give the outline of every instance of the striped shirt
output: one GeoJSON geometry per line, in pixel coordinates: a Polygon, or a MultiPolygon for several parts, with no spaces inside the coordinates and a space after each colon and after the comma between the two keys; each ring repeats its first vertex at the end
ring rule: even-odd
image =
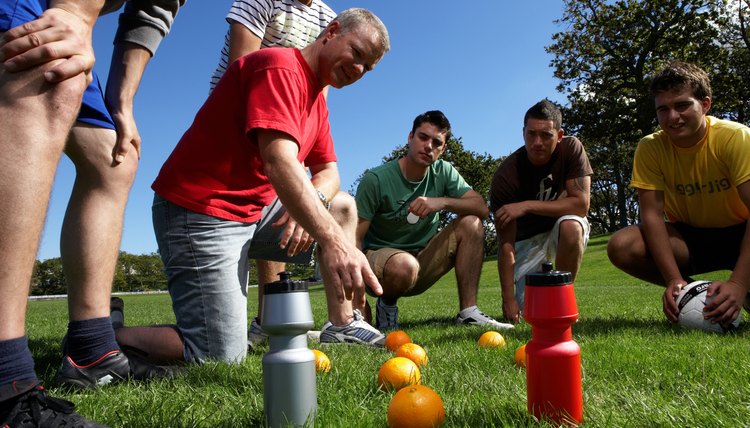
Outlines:
{"type": "MultiPolygon", "coordinates": [[[[312,0],[310,7],[297,0],[235,0],[227,15],[226,19],[228,23],[236,22],[245,26],[255,35],[261,39],[261,48],[276,46],[302,48],[313,42],[317,37],[336,16],[332,9],[320,0],[312,0]]],[[[211,78],[210,89],[213,89],[228,67],[229,47],[229,30],[225,36],[225,41],[217,67],[211,78]]]]}

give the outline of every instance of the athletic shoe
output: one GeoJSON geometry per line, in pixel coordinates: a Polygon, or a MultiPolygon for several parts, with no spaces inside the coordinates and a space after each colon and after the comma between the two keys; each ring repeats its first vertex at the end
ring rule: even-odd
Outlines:
{"type": "Polygon", "coordinates": [[[349,324],[342,326],[335,326],[331,324],[324,325],[324,327],[321,331],[320,339],[321,343],[343,343],[368,345],[376,347],[384,347],[385,336],[379,331],[364,320],[359,310],[354,309],[354,318],[349,324]]]}
{"type": "Polygon", "coordinates": [[[110,310],[110,316],[112,324],[113,329],[118,329],[124,327],[124,303],[122,299],[118,297],[115,296],[111,297],[110,310]]]}
{"type": "Polygon", "coordinates": [[[248,328],[248,349],[251,349],[255,347],[268,341],[268,334],[264,332],[258,321],[257,317],[252,320],[249,330],[248,328]]]}
{"type": "Polygon", "coordinates": [[[476,307],[467,315],[463,317],[460,312],[456,318],[456,324],[465,325],[472,325],[495,328],[498,329],[512,329],[515,327],[511,324],[501,323],[488,316],[476,307]]]}
{"type": "Polygon", "coordinates": [[[127,357],[121,350],[113,350],[103,356],[94,362],[90,364],[83,366],[78,365],[67,355],[63,357],[63,361],[57,379],[58,383],[69,388],[80,389],[95,388],[106,385],[110,383],[127,379],[130,374],[130,365],[127,357]]]}
{"type": "MultiPolygon", "coordinates": [[[[248,349],[249,351],[259,345],[265,344],[268,340],[268,335],[262,328],[258,322],[256,316],[253,320],[248,331],[248,349]]],[[[307,334],[308,341],[319,342],[320,340],[321,331],[311,330],[307,334]]]]}
{"type": "Polygon", "coordinates": [[[73,402],[48,396],[46,390],[40,385],[38,380],[31,381],[19,381],[0,387],[0,426],[5,427],[21,428],[44,427],[54,428],[61,427],[84,428],[105,428],[107,427],[88,420],[75,412],[73,402]]]}
{"type": "Polygon", "coordinates": [[[93,363],[85,366],[77,365],[67,354],[63,359],[59,375],[57,380],[62,386],[75,389],[92,389],[112,383],[130,379],[138,381],[143,381],[161,378],[170,378],[182,371],[183,367],[177,365],[163,366],[154,364],[147,361],[145,353],[137,348],[123,346],[121,350],[115,350],[108,353],[93,363]]]}
{"type": "Polygon", "coordinates": [[[382,331],[393,330],[397,330],[399,326],[398,323],[398,307],[396,304],[392,305],[388,305],[383,302],[381,298],[378,298],[376,305],[376,327],[382,331]]]}
{"type": "Polygon", "coordinates": [[[147,354],[143,351],[137,348],[128,346],[121,346],[122,351],[128,359],[130,370],[130,378],[137,381],[144,381],[162,378],[171,378],[183,371],[185,367],[182,365],[157,365],[152,363],[147,360],[147,354]]]}

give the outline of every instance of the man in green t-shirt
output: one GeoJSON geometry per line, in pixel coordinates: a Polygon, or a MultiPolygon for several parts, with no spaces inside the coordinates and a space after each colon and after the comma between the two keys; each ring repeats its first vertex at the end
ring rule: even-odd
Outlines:
{"type": "Polygon", "coordinates": [[[482,220],[488,216],[488,208],[482,196],[472,189],[453,166],[440,158],[451,135],[450,123],[441,111],[428,111],[415,119],[408,137],[408,150],[405,156],[366,171],[358,187],[356,197],[359,220],[357,228],[357,240],[383,288],[383,293],[376,303],[376,326],[383,331],[398,328],[398,313],[397,300],[401,297],[421,294],[455,266],[459,298],[459,313],[456,318],[457,324],[480,325],[497,328],[512,328],[513,325],[500,323],[480,311],[476,306],[479,279],[483,261],[484,235],[482,220]],[[438,232],[439,214],[443,209],[458,215],[453,222],[438,232]]]}

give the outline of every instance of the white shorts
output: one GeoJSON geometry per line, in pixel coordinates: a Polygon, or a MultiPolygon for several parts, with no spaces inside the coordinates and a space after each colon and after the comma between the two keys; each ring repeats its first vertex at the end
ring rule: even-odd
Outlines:
{"type": "Polygon", "coordinates": [[[589,241],[590,227],[589,223],[586,218],[573,215],[566,215],[559,218],[550,231],[544,232],[515,243],[515,258],[514,279],[516,287],[516,299],[520,308],[523,308],[524,301],[525,281],[525,276],[529,273],[541,270],[542,263],[546,261],[554,261],[556,256],[559,233],[559,226],[562,221],[573,220],[579,222],[583,230],[584,249],[589,241]]]}

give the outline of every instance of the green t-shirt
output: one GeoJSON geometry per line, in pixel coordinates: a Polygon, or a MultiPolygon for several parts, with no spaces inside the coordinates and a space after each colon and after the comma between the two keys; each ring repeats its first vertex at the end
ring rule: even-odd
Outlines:
{"type": "Polygon", "coordinates": [[[361,180],[355,196],[359,217],[371,222],[362,244],[363,249],[394,248],[409,251],[420,251],[437,233],[439,213],[422,218],[414,224],[407,223],[408,208],[413,200],[419,196],[460,198],[471,188],[451,164],[440,159],[431,165],[422,181],[418,182],[410,182],[403,175],[396,159],[387,163],[366,171],[361,180]]]}

